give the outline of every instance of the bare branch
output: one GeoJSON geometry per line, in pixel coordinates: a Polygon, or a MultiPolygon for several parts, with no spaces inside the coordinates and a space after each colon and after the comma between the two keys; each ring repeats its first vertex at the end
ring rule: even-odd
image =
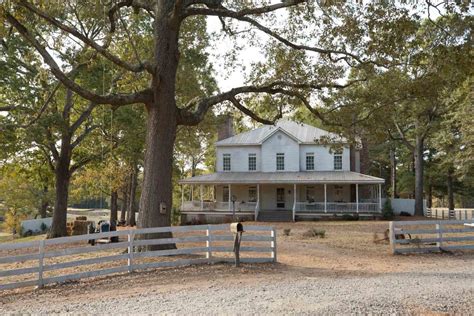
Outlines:
{"type": "Polygon", "coordinates": [[[262,118],[252,111],[241,104],[238,99],[234,96],[230,96],[229,101],[239,110],[254,120],[264,124],[270,125],[274,125],[275,121],[282,117],[282,115],[281,110],[278,114],[274,119],[270,120],[269,120],[262,118]]]}
{"type": "Polygon", "coordinates": [[[71,144],[71,148],[73,149],[77,147],[90,133],[99,127],[98,125],[91,125],[84,129],[83,133],[76,138],[71,144]]]}

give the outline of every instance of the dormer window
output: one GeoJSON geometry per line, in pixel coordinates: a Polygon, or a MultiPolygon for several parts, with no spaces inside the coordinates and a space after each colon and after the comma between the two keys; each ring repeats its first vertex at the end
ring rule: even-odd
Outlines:
{"type": "Polygon", "coordinates": [[[313,170],[315,169],[314,160],[314,153],[306,153],[306,170],[313,170]]]}
{"type": "Polygon", "coordinates": [[[284,153],[277,153],[276,156],[276,169],[277,171],[281,171],[285,170],[285,158],[284,153]]]}
{"type": "Polygon", "coordinates": [[[339,151],[334,153],[334,170],[342,170],[342,151],[339,151]]]}
{"type": "Polygon", "coordinates": [[[251,171],[255,171],[256,169],[256,154],[254,153],[249,153],[248,158],[248,170],[251,171]]]}
{"type": "Polygon", "coordinates": [[[231,155],[229,154],[223,154],[223,170],[226,171],[230,171],[231,169],[231,155]]]}

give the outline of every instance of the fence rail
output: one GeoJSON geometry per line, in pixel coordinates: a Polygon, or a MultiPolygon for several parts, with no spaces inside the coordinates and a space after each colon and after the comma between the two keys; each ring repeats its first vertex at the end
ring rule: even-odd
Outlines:
{"type": "Polygon", "coordinates": [[[421,253],[441,251],[460,250],[474,250],[474,227],[470,226],[474,222],[471,220],[430,220],[426,221],[394,221],[389,224],[390,243],[393,254],[416,253],[421,253]]]}
{"type": "MultiPolygon", "coordinates": [[[[79,279],[160,267],[171,267],[196,264],[206,264],[218,262],[232,262],[232,258],[234,238],[227,223],[222,225],[204,225],[148,228],[133,230],[126,230],[88,235],[75,236],[29,242],[0,244],[0,278],[8,277],[7,284],[0,279],[0,290],[4,290],[30,286],[36,286],[41,287],[47,284],[79,279]],[[94,246],[83,245],[92,238],[96,240],[111,237],[123,237],[119,242],[102,244],[94,246]],[[184,245],[175,249],[155,250],[147,250],[144,246],[182,244],[184,245]],[[85,271],[72,273],[58,271],[62,269],[88,266],[93,264],[100,265],[99,269],[92,266],[85,271]],[[174,237],[148,235],[159,233],[186,234],[186,236],[174,237]],[[67,246],[63,249],[47,249],[52,246],[67,246]],[[13,255],[1,256],[5,252],[13,252],[13,255]],[[34,277],[27,280],[23,277],[28,274],[34,277]],[[110,263],[122,263],[111,268],[110,263]],[[49,272],[58,272],[56,275],[45,275],[49,272]],[[83,256],[78,258],[71,258],[72,255],[79,255],[83,256]],[[150,258],[160,259],[160,261],[150,261],[150,258]],[[15,264],[12,266],[2,267],[2,265],[15,264]],[[191,256],[185,258],[172,256],[191,256]],[[69,260],[61,263],[57,260],[69,260]],[[25,266],[28,261],[32,266],[25,266]],[[83,258],[90,253],[91,257],[83,258]],[[15,254],[22,251],[27,253],[15,254]],[[116,253],[107,252],[111,250],[116,253]]],[[[276,232],[272,227],[264,226],[244,226],[245,232],[242,237],[242,245],[240,249],[241,257],[240,261],[246,263],[276,262],[276,232]],[[261,256],[267,252],[268,256],[261,256]]]]}
{"type": "Polygon", "coordinates": [[[431,218],[442,219],[446,219],[451,220],[449,219],[463,220],[474,219],[474,209],[458,209],[450,210],[447,208],[427,208],[425,212],[425,216],[431,218]]]}
{"type": "Polygon", "coordinates": [[[380,213],[379,207],[379,203],[357,203],[348,203],[326,202],[328,203],[320,202],[296,202],[296,212],[311,213],[355,213],[359,212],[368,213],[380,213]]]}

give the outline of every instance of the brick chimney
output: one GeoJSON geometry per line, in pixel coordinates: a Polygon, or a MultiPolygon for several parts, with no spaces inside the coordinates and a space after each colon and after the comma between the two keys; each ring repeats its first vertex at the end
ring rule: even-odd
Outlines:
{"type": "Polygon", "coordinates": [[[218,141],[234,136],[233,122],[233,118],[231,114],[224,114],[219,116],[218,135],[218,141]]]}

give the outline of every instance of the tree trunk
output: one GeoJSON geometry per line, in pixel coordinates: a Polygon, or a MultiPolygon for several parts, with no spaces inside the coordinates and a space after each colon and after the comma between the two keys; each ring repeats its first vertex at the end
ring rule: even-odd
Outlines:
{"type": "Polygon", "coordinates": [[[67,209],[69,189],[70,179],[70,145],[63,143],[61,147],[61,153],[55,169],[55,189],[56,195],[52,223],[48,238],[62,237],[67,235],[67,209]]]}
{"type": "Polygon", "coordinates": [[[136,199],[137,181],[138,169],[135,164],[131,176],[131,181],[129,197],[129,201],[127,222],[127,226],[135,226],[136,224],[135,215],[137,207],[136,203],[136,199]]]}
{"type": "Polygon", "coordinates": [[[41,218],[46,218],[47,216],[47,209],[49,205],[49,202],[46,196],[48,192],[48,186],[45,185],[43,188],[43,194],[41,203],[39,211],[39,214],[41,218]]]}
{"type": "Polygon", "coordinates": [[[126,220],[126,213],[128,205],[128,186],[129,188],[128,181],[127,180],[127,184],[125,184],[125,188],[123,190],[123,199],[121,207],[120,219],[120,223],[125,224],[126,220]]]}
{"type": "Polygon", "coordinates": [[[451,168],[448,170],[447,179],[447,183],[448,201],[448,209],[450,210],[454,210],[454,200],[453,181],[453,171],[451,168]]]}
{"type": "Polygon", "coordinates": [[[424,139],[417,135],[416,137],[414,153],[415,177],[415,215],[420,216],[424,216],[423,207],[423,171],[424,165],[423,161],[424,139]]]}
{"type": "Polygon", "coordinates": [[[397,190],[397,163],[395,153],[395,149],[392,147],[390,150],[390,155],[391,175],[391,193],[392,199],[394,199],[398,197],[397,190]]]}
{"type": "Polygon", "coordinates": [[[431,182],[430,182],[428,186],[427,199],[427,208],[432,208],[432,194],[433,186],[431,182]]]}
{"type": "Polygon", "coordinates": [[[110,197],[111,199],[110,222],[115,221],[115,223],[117,223],[118,215],[118,194],[117,190],[113,190],[110,197]]]}
{"type": "MultiPolygon", "coordinates": [[[[140,214],[138,228],[171,226],[172,195],[172,178],[173,152],[177,126],[177,111],[175,97],[176,89],[175,85],[179,54],[178,45],[179,21],[172,13],[174,1],[156,1],[155,8],[154,37],[155,37],[154,58],[156,72],[153,76],[151,85],[154,95],[154,103],[146,105],[147,111],[147,129],[143,187],[140,202],[140,214]]],[[[172,234],[149,234],[145,236],[140,238],[159,238],[168,237],[172,234]]],[[[168,249],[175,248],[174,244],[152,246],[151,249],[168,249]]]]}

